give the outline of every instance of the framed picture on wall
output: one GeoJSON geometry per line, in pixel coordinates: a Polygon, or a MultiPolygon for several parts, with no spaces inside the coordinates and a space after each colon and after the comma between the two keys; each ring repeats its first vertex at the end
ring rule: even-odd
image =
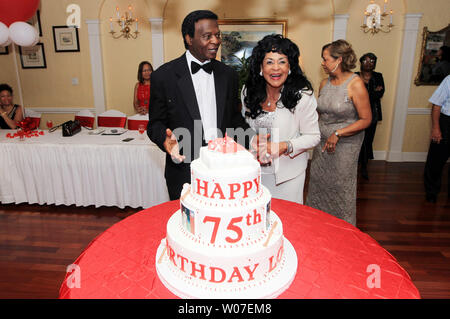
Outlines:
{"type": "Polygon", "coordinates": [[[74,27],[62,26],[53,26],[53,32],[55,51],[58,52],[79,52],[80,50],[79,41],[78,28],[74,27]]]}
{"type": "Polygon", "coordinates": [[[418,72],[415,79],[415,85],[432,85],[437,86],[446,77],[449,61],[442,57],[443,53],[440,48],[443,46],[450,46],[450,23],[448,26],[438,31],[433,32],[428,30],[428,27],[424,27],[423,34],[421,54],[419,62],[418,72]]]}
{"type": "Polygon", "coordinates": [[[222,43],[219,54],[221,61],[230,66],[239,66],[243,57],[248,58],[251,54],[258,41],[262,39],[265,36],[271,34],[281,34],[286,37],[287,29],[287,20],[250,19],[249,20],[233,19],[218,20],[219,27],[222,34],[222,43]]]}
{"type": "Polygon", "coordinates": [[[0,46],[0,55],[5,55],[9,54],[9,50],[8,46],[4,47],[0,46]]]}
{"type": "Polygon", "coordinates": [[[41,22],[40,17],[40,10],[37,10],[33,17],[29,20],[26,22],[35,27],[39,34],[39,38],[40,37],[44,36],[42,34],[41,22]]]}
{"type": "Polygon", "coordinates": [[[27,69],[46,68],[46,63],[44,47],[44,43],[39,43],[32,47],[23,47],[19,46],[20,55],[22,67],[23,69],[27,69]]]}

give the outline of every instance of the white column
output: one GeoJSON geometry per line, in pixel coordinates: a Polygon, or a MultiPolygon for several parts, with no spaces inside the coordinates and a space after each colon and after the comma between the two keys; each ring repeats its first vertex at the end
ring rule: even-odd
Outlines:
{"type": "Polygon", "coordinates": [[[389,152],[387,156],[387,161],[398,162],[403,161],[402,154],[403,141],[408,110],[408,106],[410,91],[412,80],[412,74],[414,69],[414,61],[416,49],[419,23],[422,16],[422,14],[405,14],[405,23],[402,48],[400,60],[400,67],[398,71],[398,79],[396,91],[394,119],[393,120],[389,152]]]}
{"type": "Polygon", "coordinates": [[[92,80],[95,111],[97,115],[105,111],[106,107],[104,86],[103,60],[101,42],[101,31],[100,33],[101,22],[98,20],[86,20],[86,24],[88,25],[88,31],[90,51],[91,64],[92,80]]]}
{"type": "Polygon", "coordinates": [[[349,14],[335,14],[334,17],[334,24],[333,41],[335,41],[341,39],[346,39],[347,25],[349,17],[349,14]]]}
{"type": "Polygon", "coordinates": [[[152,45],[152,65],[155,70],[164,63],[164,46],[163,23],[163,18],[149,18],[149,22],[151,23],[152,45]]]}

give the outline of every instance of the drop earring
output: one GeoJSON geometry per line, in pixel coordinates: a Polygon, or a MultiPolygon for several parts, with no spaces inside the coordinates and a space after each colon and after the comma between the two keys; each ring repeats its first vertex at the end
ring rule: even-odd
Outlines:
{"type": "Polygon", "coordinates": [[[262,78],[263,75],[261,70],[259,74],[262,78]]]}
{"type": "Polygon", "coordinates": [[[288,75],[292,74],[291,73],[291,70],[289,70],[288,75]]]}

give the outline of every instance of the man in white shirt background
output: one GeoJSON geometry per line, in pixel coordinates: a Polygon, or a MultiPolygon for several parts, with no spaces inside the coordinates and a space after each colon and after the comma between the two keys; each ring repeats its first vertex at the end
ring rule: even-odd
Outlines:
{"type": "MultiPolygon", "coordinates": [[[[431,141],[424,172],[424,182],[426,194],[426,200],[432,203],[436,203],[438,194],[441,187],[442,171],[450,155],[450,75],[447,75],[433,94],[429,100],[433,105],[432,108],[432,122],[431,141]]],[[[449,185],[448,192],[448,196],[450,199],[450,168],[447,176],[449,185]]]]}

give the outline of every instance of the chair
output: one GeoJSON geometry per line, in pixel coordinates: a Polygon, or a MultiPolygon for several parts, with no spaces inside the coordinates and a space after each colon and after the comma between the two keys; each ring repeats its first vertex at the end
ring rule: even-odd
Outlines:
{"type": "Polygon", "coordinates": [[[29,118],[35,123],[35,127],[36,129],[39,128],[41,117],[41,113],[36,112],[30,109],[25,108],[24,113],[24,118],[29,118]]]}
{"type": "Polygon", "coordinates": [[[131,130],[138,130],[140,124],[141,125],[145,125],[145,127],[146,129],[149,121],[148,119],[148,115],[147,115],[136,114],[128,118],[128,129],[131,130]]]}
{"type": "Polygon", "coordinates": [[[97,118],[98,127],[118,127],[123,128],[125,127],[127,118],[125,114],[119,111],[115,110],[109,110],[105,112],[98,115],[97,118]]]}
{"type": "Polygon", "coordinates": [[[93,128],[95,120],[95,116],[94,115],[91,111],[87,110],[83,110],[75,114],[75,120],[78,120],[82,126],[86,127],[93,128]]]}

